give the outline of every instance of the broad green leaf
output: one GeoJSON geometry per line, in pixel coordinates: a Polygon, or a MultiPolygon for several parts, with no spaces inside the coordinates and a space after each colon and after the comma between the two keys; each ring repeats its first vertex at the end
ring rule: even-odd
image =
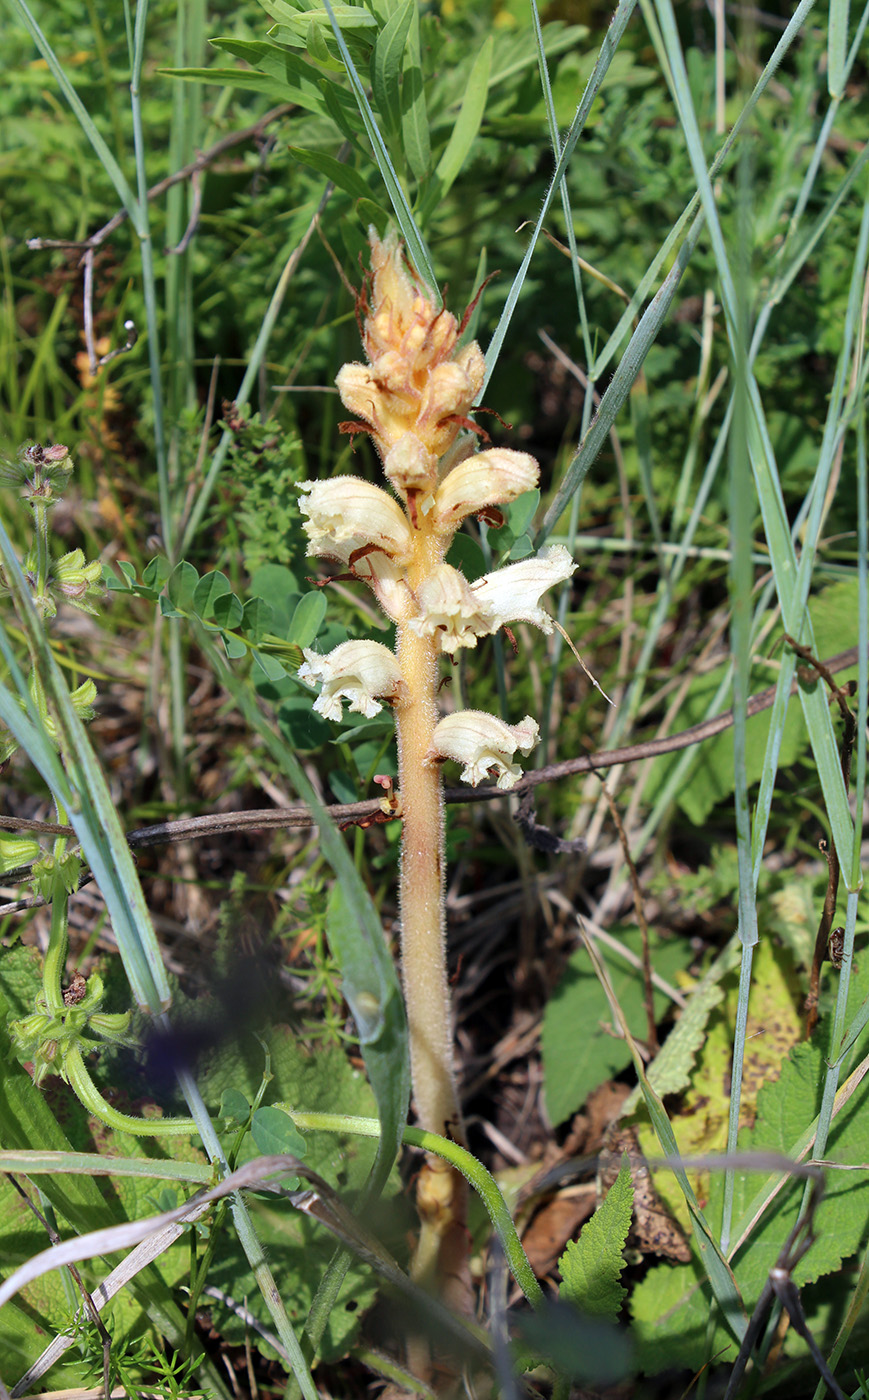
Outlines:
{"type": "MultiPolygon", "coordinates": [[[[268,41],[254,41],[229,38],[221,38],[213,41],[214,46],[241,59],[269,80],[270,89],[281,91],[284,100],[296,101],[303,108],[320,115],[324,114],[324,87],[328,89],[334,102],[351,116],[355,108],[352,99],[346,91],[310,65],[307,60],[279,44],[268,41]]],[[[243,86],[250,75],[240,70],[230,70],[233,79],[243,86]]],[[[304,41],[304,31],[299,36],[304,41]]]]}
{"type": "Polygon", "coordinates": [[[371,73],[373,94],[376,106],[386,127],[387,134],[392,140],[397,134],[401,124],[401,75],[408,34],[413,16],[416,11],[416,0],[405,0],[404,4],[395,11],[377,38],[372,57],[371,73]]]}
{"type": "Polygon", "coordinates": [[[256,1146],[262,1155],[278,1155],[287,1153],[303,1159],[308,1149],[305,1140],[299,1133],[288,1113],[279,1108],[267,1106],[258,1108],[253,1115],[251,1129],[256,1146]]]}
{"type": "MultiPolygon", "coordinates": [[[[282,1114],[293,1108],[370,1117],[375,1109],[373,1095],[364,1075],[351,1067],[343,1051],[332,1046],[313,1053],[300,1044],[289,1028],[278,1026],[265,1034],[273,1078],[268,1088],[273,1110],[282,1114]]],[[[316,1223],[285,1202],[256,1199],[250,1203],[259,1236],[268,1251],[271,1266],[294,1319],[303,1319],[334,1249],[334,1239],[316,1223]]],[[[372,1139],[315,1132],[305,1134],[304,1161],[347,1199],[363,1187],[378,1145],[372,1139]]],[[[244,1046],[228,1045],[217,1050],[199,1080],[205,1102],[216,1109],[229,1088],[253,1101],[262,1085],[263,1061],[260,1043],[252,1038],[244,1046]]],[[[366,1265],[354,1260],[328,1321],[322,1347],[324,1360],[342,1355],[356,1331],[362,1314],[377,1294],[377,1280],[366,1265]]],[[[219,1240],[210,1281],[233,1297],[246,1296],[247,1304],[267,1326],[268,1317],[239,1246],[230,1232],[219,1240]]],[[[243,1343],[248,1332],[243,1322],[217,1303],[213,1304],[222,1336],[243,1343]]],[[[259,1150],[248,1139],[240,1163],[259,1155],[259,1150]]]]}
{"type": "Polygon", "coordinates": [[[277,717],[280,733],[292,750],[304,752],[316,749],[329,742],[332,736],[331,724],[311,709],[313,697],[294,695],[282,702],[277,712],[277,717]]]}
{"type": "Polygon", "coordinates": [[[199,582],[199,574],[195,567],[187,561],[183,560],[176,565],[168,579],[167,586],[168,597],[173,605],[184,613],[193,610],[193,600],[195,591],[199,582]]]}
{"type": "Polygon", "coordinates": [[[260,642],[265,634],[275,629],[275,618],[273,608],[261,597],[255,597],[248,600],[244,607],[242,627],[246,635],[253,641],[260,642]]]}
{"type": "Polygon", "coordinates": [[[323,28],[311,20],[306,35],[305,44],[306,52],[311,60],[328,71],[335,72],[343,72],[343,66],[330,53],[324,35],[323,28]]]}
{"type": "Polygon", "coordinates": [[[219,1114],[222,1119],[233,1119],[239,1123],[245,1123],[249,1115],[251,1106],[246,1096],[234,1087],[230,1087],[223,1092],[220,1102],[219,1114]]]}
{"type": "Polygon", "coordinates": [[[435,172],[439,198],[443,198],[449,190],[463,167],[479,131],[486,102],[494,49],[494,37],[490,34],[484,42],[470,72],[464,99],[447,146],[439,161],[435,172]]]}
{"type": "Polygon", "coordinates": [[[274,611],[276,632],[288,628],[300,596],[300,585],[294,574],[283,565],[267,564],[257,569],[252,576],[250,586],[252,595],[261,598],[274,611]]]}
{"type": "Polygon", "coordinates": [[[287,640],[302,648],[311,646],[319,632],[328,608],[323,590],[315,590],[304,595],[299,602],[293,614],[287,636],[287,640]]]}
{"type": "Polygon", "coordinates": [[[631,1226],[633,1203],[633,1188],[629,1164],[624,1160],[616,1180],[598,1210],[583,1226],[578,1241],[570,1241],[558,1264],[562,1279],[558,1295],[563,1301],[571,1303],[583,1314],[617,1319],[627,1292],[619,1280],[625,1264],[622,1252],[631,1226]]]}
{"type": "Polygon", "coordinates": [[[242,602],[232,591],[214,596],[212,603],[212,611],[214,620],[219,627],[229,629],[237,628],[242,621],[244,610],[242,602]]]}
{"type": "Polygon", "coordinates": [[[232,632],[221,632],[221,638],[228,658],[232,660],[238,660],[246,656],[248,652],[248,648],[242,639],[232,632]]]}
{"type": "MultiPolygon", "coordinates": [[[[287,87],[278,79],[257,71],[238,68],[226,68],[210,67],[206,68],[188,67],[190,68],[160,69],[161,73],[180,81],[200,84],[204,82],[260,94],[272,100],[287,101],[287,87]]],[[[306,103],[301,95],[296,95],[294,100],[301,106],[318,113],[322,110],[322,102],[314,106],[310,100],[306,103]]]]}
{"type": "Polygon", "coordinates": [[[168,559],[164,556],[158,554],[146,564],[142,576],[142,582],[149,587],[159,589],[163,587],[171,571],[168,559]]]}
{"type": "Polygon", "coordinates": [[[601,1318],[584,1317],[568,1303],[547,1301],[537,1312],[521,1314],[516,1320],[516,1329],[527,1351],[518,1350],[516,1361],[524,1370],[538,1363],[541,1356],[550,1362],[557,1375],[581,1384],[590,1382],[594,1387],[611,1386],[630,1376],[633,1351],[631,1339],[626,1331],[601,1318]]]}
{"type": "Polygon", "coordinates": [[[197,616],[204,619],[213,618],[216,601],[232,593],[230,581],[223,572],[217,571],[206,574],[200,579],[193,592],[192,607],[197,616]]]}

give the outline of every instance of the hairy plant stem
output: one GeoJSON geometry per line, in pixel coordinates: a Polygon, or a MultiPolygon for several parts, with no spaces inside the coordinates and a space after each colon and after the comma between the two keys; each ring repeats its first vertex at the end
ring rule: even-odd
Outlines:
{"type": "MultiPolygon", "coordinates": [[[[402,945],[402,974],[409,1030],[413,1088],[418,1118],[423,1129],[463,1143],[464,1135],[454,1070],[451,1004],[447,972],[444,902],[444,801],[440,768],[426,762],[437,722],[438,646],[432,636],[421,637],[405,622],[398,626],[397,654],[403,682],[403,695],[396,708],[400,788],[403,815],[400,886],[402,945]]],[[[420,1176],[417,1195],[421,1229],[413,1273],[419,1283],[433,1283],[455,1272],[450,1241],[462,1237],[458,1252],[463,1252],[465,1184],[461,1175],[436,1158],[429,1157],[420,1176]]],[[[409,586],[414,591],[443,560],[445,542],[421,515],[415,523],[413,557],[406,572],[409,586]]]]}

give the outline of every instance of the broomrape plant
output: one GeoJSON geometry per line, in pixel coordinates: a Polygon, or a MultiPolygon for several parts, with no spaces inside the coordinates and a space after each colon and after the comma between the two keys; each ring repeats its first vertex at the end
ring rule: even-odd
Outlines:
{"type": "MultiPolygon", "coordinates": [[[[393,708],[397,731],[402,828],[400,885],[402,973],[410,1037],[412,1075],[417,1114],[423,1129],[464,1141],[453,1061],[451,1015],[445,951],[443,761],[460,762],[462,780],[473,785],[490,776],[506,791],[522,776],[514,754],[528,754],[540,737],[536,721],[529,715],[513,726],[484,711],[464,710],[439,717],[439,660],[515,621],[531,622],[549,634],[555,624],[539,605],[544,591],[570,578],[576,566],[566,549],[556,545],[471,583],[444,560],[455,533],[470,514],[497,523],[497,509],[537,486],[540,467],[529,454],[503,449],[475,450],[474,427],[468,416],[484,381],[485,361],[477,342],[458,348],[463,328],[406,265],[399,237],[391,233],[383,240],[370,230],[371,270],[359,299],[366,364],[346,364],[336,378],[342,401],[355,418],[342,429],[371,436],[394,494],[352,475],[300,485],[309,554],[340,562],[352,578],[366,582],[397,630],[395,652],[377,641],[348,641],[325,656],[306,649],[300,677],[321,691],[313,707],[327,718],[340,719],[344,700],[351,710],[372,717],[386,703],[393,708]]],[[[417,1184],[421,1232],[414,1270],[418,1279],[457,1278],[466,1250],[464,1179],[440,1159],[429,1158],[417,1184]]]]}

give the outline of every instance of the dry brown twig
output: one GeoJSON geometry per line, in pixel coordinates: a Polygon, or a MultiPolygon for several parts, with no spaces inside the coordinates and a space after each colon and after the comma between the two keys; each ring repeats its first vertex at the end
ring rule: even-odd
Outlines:
{"type": "MultiPolygon", "coordinates": [[[[729,711],[666,737],[595,754],[587,754],[526,773],[511,791],[517,797],[544,783],[554,782],[581,773],[594,772],[620,765],[683,750],[723,732],[733,725],[733,711],[729,711]]],[[[153,825],[126,834],[132,849],[252,830],[285,830],[313,826],[313,818],[305,806],[206,815],[153,825]]],[[[383,810],[377,798],[355,803],[329,805],[326,811],[339,824],[367,824],[383,810]]],[[[32,831],[35,835],[76,835],[70,826],[0,815],[0,830],[32,831]]],[[[446,789],[445,798],[448,803],[480,803],[503,797],[502,791],[494,787],[446,789]]],[[[860,648],[854,647],[830,657],[823,665],[830,675],[856,665],[860,648]]],[[[772,707],[776,692],[775,685],[748,699],[747,712],[750,717],[772,707]]],[[[39,906],[45,901],[34,898],[16,901],[0,906],[0,916],[39,906]]],[[[27,877],[27,866],[4,875],[7,884],[27,877]]],[[[791,694],[796,693],[799,682],[794,681],[791,694]]]]}

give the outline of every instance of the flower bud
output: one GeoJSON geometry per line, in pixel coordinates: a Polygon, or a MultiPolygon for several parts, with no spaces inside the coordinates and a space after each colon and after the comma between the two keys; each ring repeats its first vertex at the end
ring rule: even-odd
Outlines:
{"type": "Polygon", "coordinates": [[[392,701],[397,698],[401,683],[401,675],[395,655],[385,646],[376,642],[360,640],[342,643],[326,656],[304,648],[305,661],[298,671],[299,679],[311,685],[320,685],[322,691],[312,707],[327,719],[340,721],[343,713],[342,700],[348,700],[350,710],[371,718],[383,708],[377,696],[392,701]]]}
{"type": "Polygon", "coordinates": [[[414,432],[405,432],[387,452],[384,458],[384,471],[395,490],[406,496],[409,491],[433,491],[437,481],[438,457],[427,449],[414,432]]]}
{"type": "Polygon", "coordinates": [[[460,779],[474,786],[488,776],[497,773],[497,787],[510,790],[522,775],[522,769],[510,761],[517,749],[526,755],[539,740],[539,727],[529,715],[514,727],[486,712],[467,710],[457,712],[442,719],[435,728],[432,747],[426,757],[427,764],[431,765],[447,758],[464,764],[460,779]]]}
{"type": "MultiPolygon", "coordinates": [[[[350,364],[343,366],[336,380],[343,403],[360,421],[349,426],[353,431],[363,426],[371,435],[385,464],[393,448],[409,431],[415,434],[429,454],[439,459],[453,443],[483,383],[486,362],[476,342],[457,350],[460,324],[446,309],[435,307],[433,295],[405,264],[402,247],[394,232],[382,241],[370,230],[372,274],[367,292],[358,304],[367,311],[363,336],[368,365],[350,364]]],[[[387,465],[387,474],[403,489],[387,465]]]]}
{"type": "Polygon", "coordinates": [[[510,503],[525,492],[536,487],[539,479],[539,467],[534,458],[527,454],[505,449],[492,449],[480,453],[459,464],[445,477],[436,494],[435,506],[438,529],[445,534],[455,531],[465,517],[491,506],[510,503]]]}

